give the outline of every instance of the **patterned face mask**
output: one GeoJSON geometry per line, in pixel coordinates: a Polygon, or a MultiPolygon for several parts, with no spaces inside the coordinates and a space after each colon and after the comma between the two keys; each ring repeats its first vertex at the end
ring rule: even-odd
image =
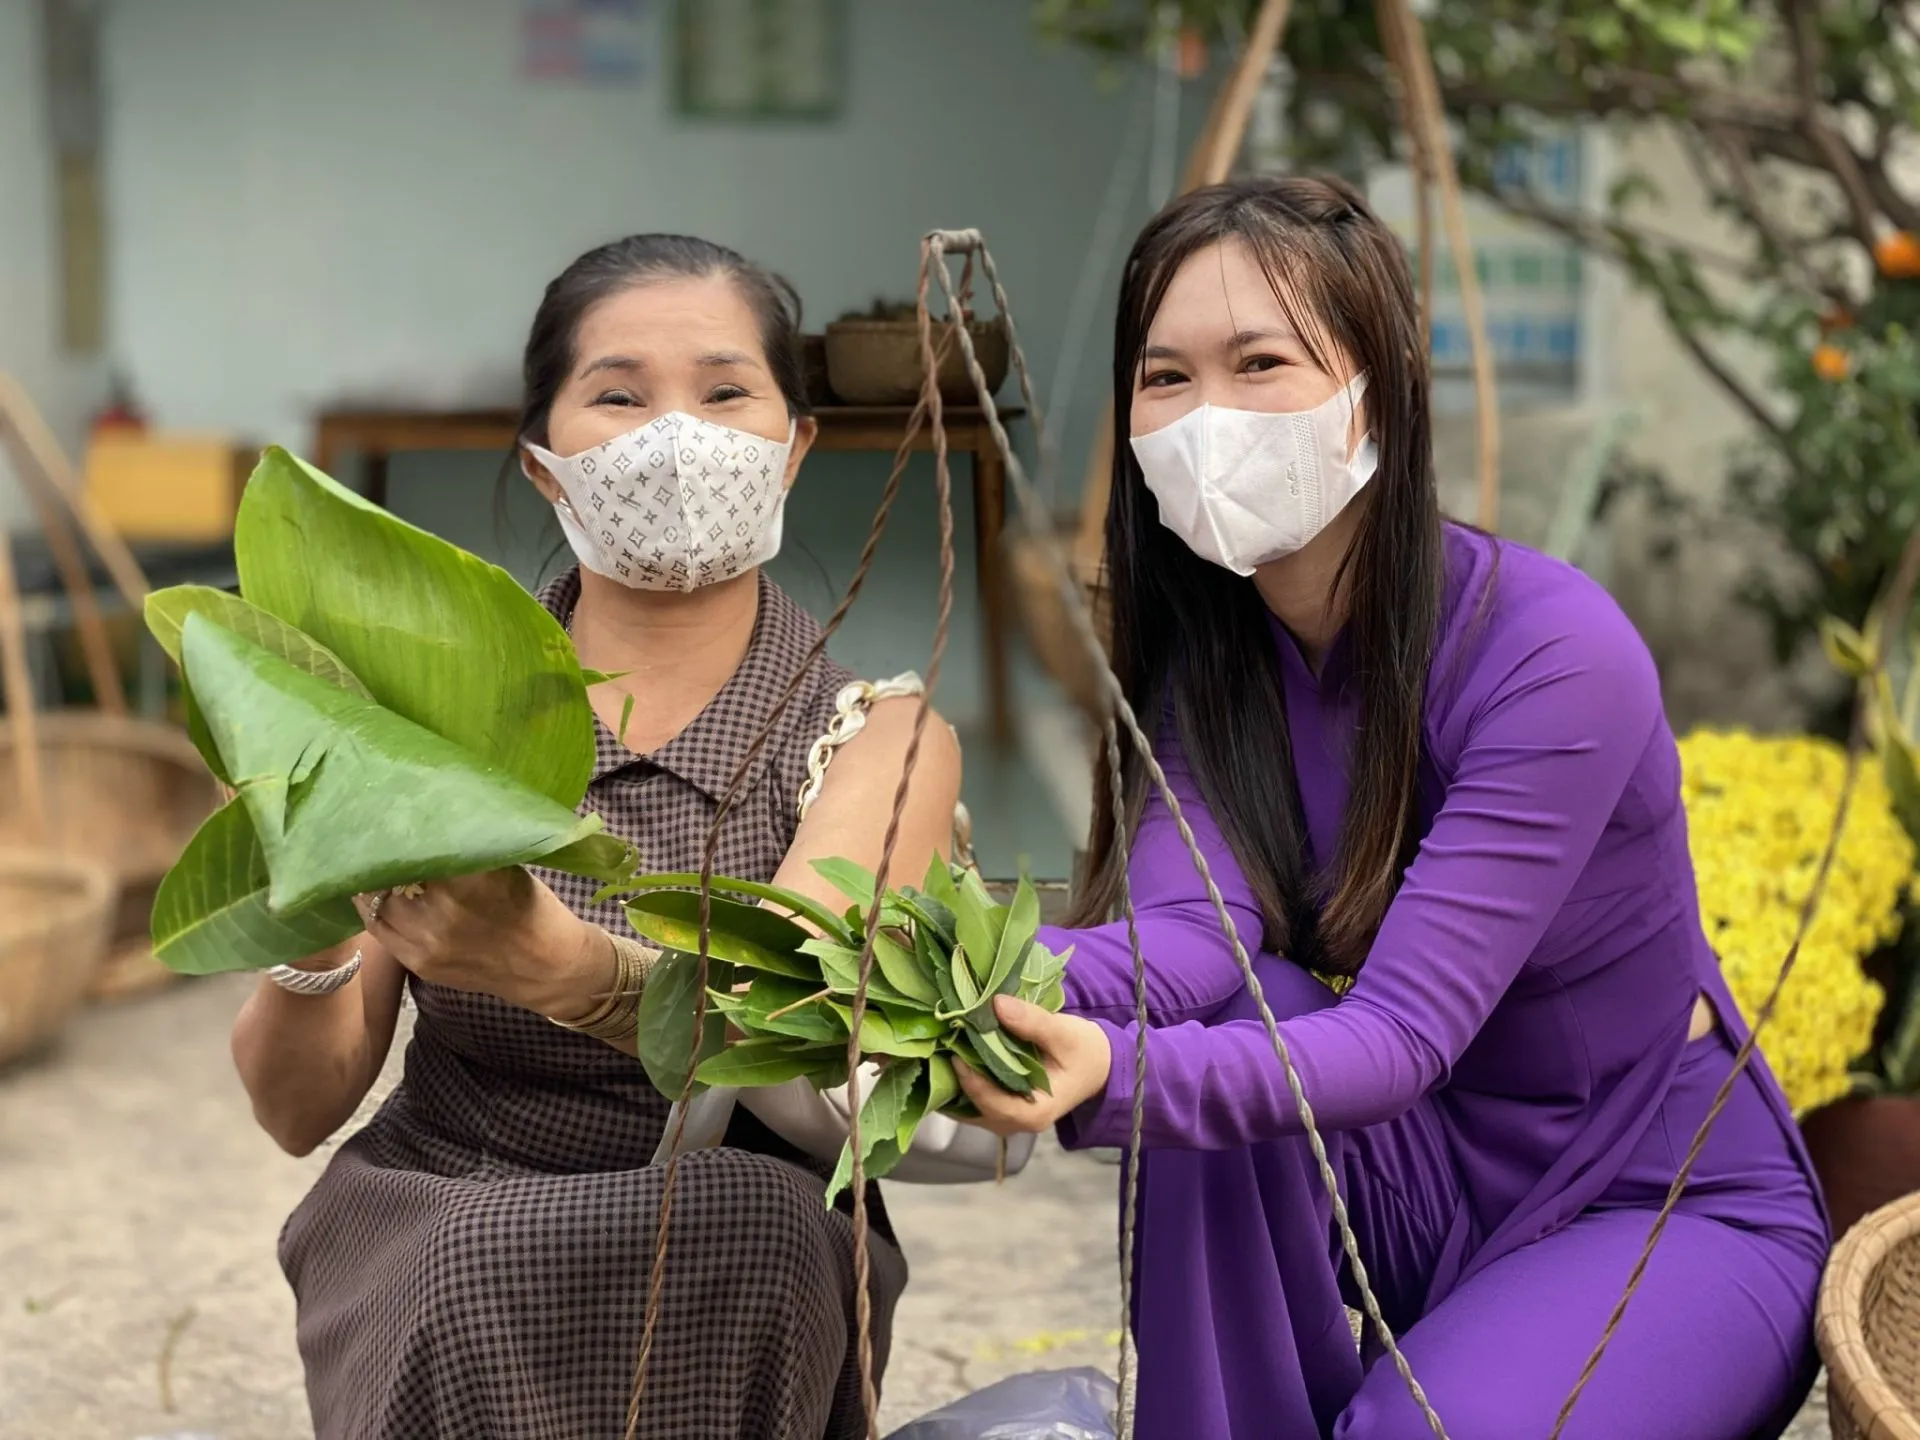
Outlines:
{"type": "Polygon", "coordinates": [[[795,429],[783,443],[673,411],[591,449],[564,459],[528,441],[524,449],[544,466],[563,492],[555,505],[565,536],[583,566],[605,577],[642,590],[686,591],[731,579],[772,558],[780,550],[787,467],[795,429]]]}

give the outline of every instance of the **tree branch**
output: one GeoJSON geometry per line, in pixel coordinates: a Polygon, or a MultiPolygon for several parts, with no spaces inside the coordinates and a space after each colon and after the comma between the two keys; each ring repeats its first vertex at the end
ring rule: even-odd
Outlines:
{"type": "Polygon", "coordinates": [[[1818,86],[1822,45],[1814,19],[1801,0],[1782,0],[1782,11],[1790,37],[1801,124],[1825,159],[1851,207],[1860,243],[1871,252],[1878,234],[1879,214],[1866,185],[1857,154],[1827,122],[1822,109],[1818,86]]]}
{"type": "Polygon", "coordinates": [[[1676,310],[1664,292],[1659,292],[1660,303],[1671,330],[1699,365],[1748,416],[1773,439],[1780,452],[1796,470],[1800,469],[1798,455],[1790,441],[1786,427],[1768,411],[1758,397],[1707,347],[1702,339],[1678,317],[1676,310]]]}
{"type": "Polygon", "coordinates": [[[1518,218],[1534,222],[1589,248],[1622,260],[1634,245],[1653,244],[1675,254],[1682,254],[1695,263],[1748,283],[1766,279],[1770,272],[1765,266],[1724,253],[1702,248],[1695,243],[1667,233],[1554,206],[1529,193],[1477,184],[1471,187],[1495,205],[1518,218]]]}
{"type": "MultiPolygon", "coordinates": [[[[1799,467],[1783,424],[1768,411],[1758,396],[1719,359],[1682,318],[1665,286],[1649,276],[1647,287],[1655,293],[1669,327],[1698,364],[1758,426],[1769,434],[1792,465],[1799,467]]],[[[1592,248],[1628,261],[1635,247],[1643,245],[1652,237],[1638,234],[1624,224],[1566,212],[1512,192],[1481,192],[1497,205],[1518,217],[1535,221],[1592,248]]],[[[1698,258],[1693,248],[1671,243],[1672,251],[1698,258]]],[[[1747,278],[1752,278],[1752,267],[1741,267],[1747,278]]]]}
{"type": "MultiPolygon", "coordinates": [[[[1803,248],[1806,243],[1788,236],[1775,222],[1764,199],[1752,159],[1742,136],[1730,127],[1710,127],[1705,134],[1715,143],[1732,181],[1734,205],[1774,252],[1795,271],[1803,287],[1842,306],[1851,298],[1838,290],[1816,271],[1803,248]]],[[[1704,153],[1696,153],[1693,159],[1704,180],[1710,177],[1704,153]]]]}

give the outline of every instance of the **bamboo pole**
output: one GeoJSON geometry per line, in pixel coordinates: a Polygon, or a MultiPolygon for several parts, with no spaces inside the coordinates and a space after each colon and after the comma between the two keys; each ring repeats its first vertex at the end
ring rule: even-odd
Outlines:
{"type": "Polygon", "coordinates": [[[49,495],[71,514],[90,545],[101,558],[119,592],[135,614],[141,614],[150,585],[131,551],[84,491],[57,440],[22,387],[10,376],[0,371],[0,427],[8,430],[28,463],[21,467],[27,484],[32,484],[36,473],[49,495]]]}
{"type": "Polygon", "coordinates": [[[35,841],[44,843],[48,833],[44,778],[42,773],[31,676],[26,657],[26,638],[21,602],[12,559],[10,538],[0,531],[0,690],[12,734],[17,783],[29,833],[35,841]]]}
{"type": "MultiPolygon", "coordinates": [[[[86,564],[72,532],[47,493],[23,445],[14,444],[17,470],[49,545],[62,583],[72,603],[84,657],[98,705],[109,714],[126,715],[127,705],[124,688],[86,564]]],[[[0,436],[15,441],[12,428],[0,423],[0,436]]]]}
{"type": "Polygon", "coordinates": [[[1486,332],[1485,310],[1436,76],[1421,24],[1407,0],[1378,0],[1382,26],[1398,29],[1398,45],[1406,66],[1401,79],[1408,95],[1410,113],[1423,133],[1421,139],[1439,190],[1442,218],[1455,265],[1468,332],[1476,396],[1478,444],[1478,498],[1476,524],[1491,532],[1498,527],[1500,491],[1500,444],[1497,389],[1493,360],[1486,332]]]}

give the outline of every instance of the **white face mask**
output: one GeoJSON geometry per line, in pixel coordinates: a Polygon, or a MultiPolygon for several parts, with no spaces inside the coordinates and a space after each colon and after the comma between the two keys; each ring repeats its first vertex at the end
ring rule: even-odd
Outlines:
{"type": "Polygon", "coordinates": [[[1131,438],[1146,483],[1158,502],[1161,521],[1200,557],[1242,575],[1251,575],[1255,567],[1298,551],[1320,533],[1362,489],[1377,469],[1377,448],[1367,436],[1349,458],[1349,438],[1354,410],[1365,387],[1365,376],[1359,376],[1315,409],[1301,412],[1253,412],[1203,405],[1159,430],[1131,438]]]}
{"type": "Polygon", "coordinates": [[[598,574],[636,588],[681,592],[731,579],[772,558],[780,550],[787,467],[795,429],[783,443],[673,411],[591,449],[563,458],[528,442],[525,450],[545,467],[563,492],[554,505],[567,539],[582,565],[598,574]]]}

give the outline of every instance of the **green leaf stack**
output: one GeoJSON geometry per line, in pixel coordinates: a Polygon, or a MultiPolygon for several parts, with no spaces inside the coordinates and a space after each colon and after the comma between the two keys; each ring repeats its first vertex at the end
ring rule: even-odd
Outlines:
{"type": "MultiPolygon", "coordinates": [[[[861,1101],[860,1122],[864,1174],[879,1179],[901,1162],[923,1117],[937,1113],[964,1119],[975,1113],[957,1084],[955,1058],[1016,1094],[1049,1087],[1045,1068],[1034,1049],[1001,1029],[992,1007],[995,997],[1009,994],[1057,1012],[1068,954],[1056,954],[1037,941],[1041,904],[1032,883],[1023,876],[1009,904],[997,904],[974,871],[935,858],[921,888],[890,889],[876,900],[875,876],[845,859],[818,861],[814,868],[853,903],[840,914],[803,895],[754,882],[715,876],[709,897],[708,1023],[696,1058],[693,1046],[701,906],[697,874],[649,874],[622,886],[632,927],[666,951],[642,997],[638,1053],[656,1087],[676,1100],[687,1090],[689,1061],[694,1060],[693,1086],[757,1087],[804,1079],[820,1090],[845,1085],[860,953],[872,908],[881,907],[858,1050],[882,1068],[861,1101]],[[725,1045],[728,1022],[745,1038],[725,1045]]],[[[844,1149],[827,1196],[829,1204],[851,1179],[851,1153],[844,1149]]]]}
{"type": "Polygon", "coordinates": [[[304,958],[359,931],[353,894],[532,862],[613,883],[632,874],[631,848],[576,812],[592,773],[595,736],[585,674],[562,627],[507,572],[387,514],[281,449],[267,449],[246,488],[236,520],[235,547],[241,595],[193,585],[157,591],[146,601],[147,626],[183,670],[189,730],[211,770],[237,794],[197,832],[159,888],[151,922],[156,955],[187,974],[264,967],[304,958]]]}

